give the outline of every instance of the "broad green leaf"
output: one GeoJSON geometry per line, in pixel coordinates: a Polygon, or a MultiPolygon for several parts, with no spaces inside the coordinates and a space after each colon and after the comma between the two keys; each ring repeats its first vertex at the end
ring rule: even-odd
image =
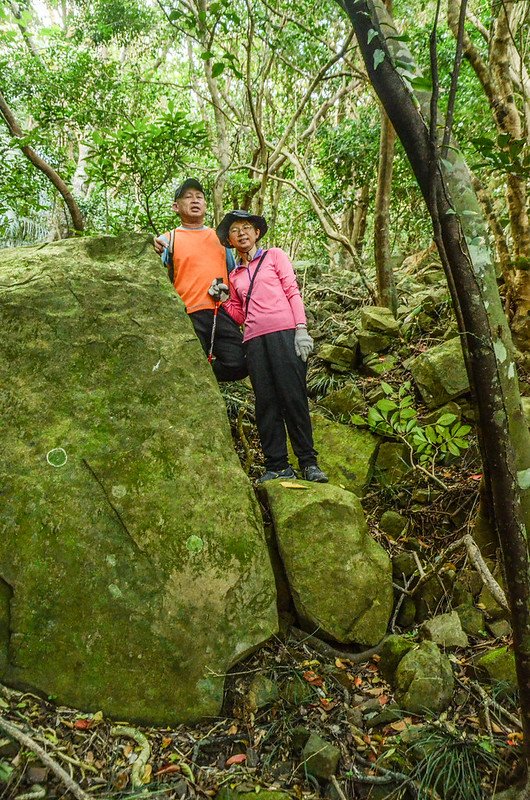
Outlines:
{"type": "Polygon", "coordinates": [[[367,43],[370,44],[371,42],[378,34],[377,30],[376,30],[372,28],[368,31],[367,39],[367,43]]]}
{"type": "Polygon", "coordinates": [[[393,401],[388,398],[383,398],[376,403],[376,406],[379,410],[388,412],[397,409],[397,404],[393,401]]]}

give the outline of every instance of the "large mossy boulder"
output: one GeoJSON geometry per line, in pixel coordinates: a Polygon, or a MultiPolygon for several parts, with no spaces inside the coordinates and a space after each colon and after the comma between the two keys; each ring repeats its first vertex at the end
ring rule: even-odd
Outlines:
{"type": "Polygon", "coordinates": [[[279,548],[298,617],[302,626],[311,632],[318,630],[320,636],[342,643],[376,644],[384,637],[392,609],[393,597],[391,561],[385,550],[370,537],[361,503],[354,494],[332,485],[312,484],[307,482],[271,481],[264,484],[279,548]]]}
{"type": "Polygon", "coordinates": [[[469,384],[459,337],[455,337],[428,350],[407,362],[405,366],[409,369],[426,405],[431,408],[438,407],[469,391],[469,384]]]}
{"type": "Polygon", "coordinates": [[[0,377],[3,430],[0,466],[3,506],[0,528],[0,680],[10,685],[40,691],[63,703],[117,717],[163,725],[192,720],[219,713],[223,690],[222,674],[236,661],[268,638],[277,628],[274,582],[257,501],[235,454],[224,405],[215,380],[181,302],[166,279],[147,237],[138,234],[63,241],[42,247],[0,251],[0,309],[3,343],[0,377]]]}

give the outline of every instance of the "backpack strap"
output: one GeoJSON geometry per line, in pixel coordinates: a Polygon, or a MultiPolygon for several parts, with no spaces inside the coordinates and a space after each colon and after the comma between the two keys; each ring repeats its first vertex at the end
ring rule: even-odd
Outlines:
{"type": "Polygon", "coordinates": [[[245,302],[245,318],[248,313],[248,309],[252,291],[254,284],[255,279],[259,269],[264,259],[264,258],[268,251],[264,250],[257,265],[250,281],[248,290],[245,302]]]}

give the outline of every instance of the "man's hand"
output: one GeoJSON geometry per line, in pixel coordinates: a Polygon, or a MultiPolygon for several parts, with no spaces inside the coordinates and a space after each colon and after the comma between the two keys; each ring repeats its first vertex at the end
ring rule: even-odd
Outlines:
{"type": "Polygon", "coordinates": [[[209,287],[208,292],[213,298],[217,302],[223,302],[229,299],[229,290],[228,286],[224,283],[222,278],[215,278],[212,282],[211,286],[209,287]]]}
{"type": "Polygon", "coordinates": [[[312,337],[308,333],[306,327],[300,327],[295,330],[294,344],[296,355],[300,357],[305,363],[308,357],[313,351],[314,345],[312,337]]]}
{"type": "Polygon", "coordinates": [[[158,255],[161,255],[166,247],[169,245],[169,241],[163,236],[158,237],[153,237],[153,245],[155,250],[158,255]]]}

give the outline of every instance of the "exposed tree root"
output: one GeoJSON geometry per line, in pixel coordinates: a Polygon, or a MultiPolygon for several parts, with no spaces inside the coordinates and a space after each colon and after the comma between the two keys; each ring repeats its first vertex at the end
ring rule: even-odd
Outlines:
{"type": "Polygon", "coordinates": [[[74,796],[78,800],[89,800],[90,797],[50,755],[32,738],[19,729],[17,726],[0,716],[0,729],[4,731],[9,737],[17,741],[33,753],[38,756],[42,763],[49,767],[65,786],[74,796]]]}

